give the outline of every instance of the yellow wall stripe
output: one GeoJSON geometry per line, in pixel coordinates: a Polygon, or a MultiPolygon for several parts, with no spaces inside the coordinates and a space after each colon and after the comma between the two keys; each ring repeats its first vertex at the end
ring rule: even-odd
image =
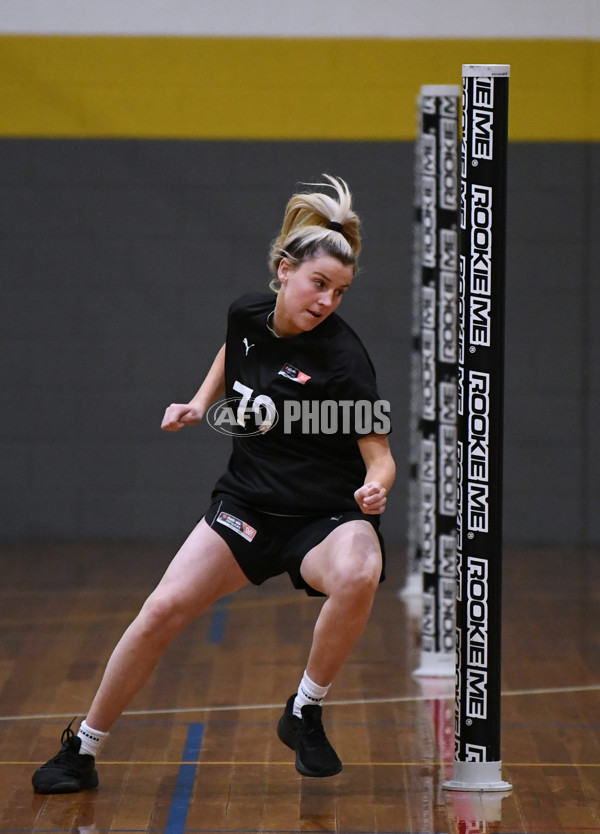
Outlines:
{"type": "Polygon", "coordinates": [[[409,140],[415,136],[415,97],[423,84],[460,84],[462,63],[510,63],[510,138],[519,141],[600,141],[600,42],[584,40],[415,40],[116,37],[0,36],[0,137],[117,137],[286,140],[409,140]]]}

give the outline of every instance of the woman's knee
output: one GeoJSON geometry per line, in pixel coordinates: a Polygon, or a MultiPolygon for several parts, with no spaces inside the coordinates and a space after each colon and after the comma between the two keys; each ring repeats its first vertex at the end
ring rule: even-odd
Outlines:
{"type": "Polygon", "coordinates": [[[304,579],[312,587],[323,592],[329,597],[372,597],[380,581],[382,566],[382,554],[377,534],[370,523],[362,521],[353,521],[342,525],[332,532],[323,543],[309,552],[302,563],[301,572],[304,579]]]}
{"type": "Polygon", "coordinates": [[[154,591],[145,602],[138,616],[138,626],[145,637],[151,640],[157,640],[161,642],[168,642],[185,627],[190,618],[184,606],[173,596],[154,591]]]}
{"type": "Polygon", "coordinates": [[[333,595],[342,595],[348,598],[372,598],[380,582],[382,567],[382,556],[378,541],[376,537],[357,550],[348,552],[345,557],[338,561],[336,567],[336,575],[331,584],[333,595]]]}
{"type": "Polygon", "coordinates": [[[361,560],[351,560],[340,576],[337,585],[337,591],[347,597],[365,597],[369,598],[373,596],[379,584],[381,573],[381,556],[373,553],[373,557],[361,560]]]}

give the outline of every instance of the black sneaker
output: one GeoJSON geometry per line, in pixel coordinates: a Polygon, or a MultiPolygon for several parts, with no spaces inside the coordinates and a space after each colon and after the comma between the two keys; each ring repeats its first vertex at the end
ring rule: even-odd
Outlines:
{"type": "Polygon", "coordinates": [[[97,788],[99,783],[98,775],[95,766],[95,757],[87,754],[80,754],[81,739],[75,735],[71,728],[72,723],[63,731],[61,739],[62,747],[59,753],[38,769],[32,777],[34,792],[40,794],[51,794],[74,793],[84,790],[97,788]]]}
{"type": "Polygon", "coordinates": [[[334,776],[342,771],[342,763],[327,738],[322,723],[322,707],[314,705],[302,706],[302,720],[293,715],[293,709],[296,692],[288,700],[283,714],[279,722],[277,730],[278,736],[283,743],[296,752],[296,770],[304,776],[321,777],[334,776]]]}

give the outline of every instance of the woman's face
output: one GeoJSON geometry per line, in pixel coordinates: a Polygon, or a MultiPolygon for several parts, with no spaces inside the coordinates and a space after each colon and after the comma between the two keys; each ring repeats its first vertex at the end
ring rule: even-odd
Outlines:
{"type": "Polygon", "coordinates": [[[354,273],[354,267],[343,263],[333,256],[322,254],[306,260],[295,266],[285,258],[279,263],[278,276],[281,286],[277,299],[273,321],[275,332],[282,337],[293,336],[313,329],[337,309],[346,290],[350,287],[354,273]]]}

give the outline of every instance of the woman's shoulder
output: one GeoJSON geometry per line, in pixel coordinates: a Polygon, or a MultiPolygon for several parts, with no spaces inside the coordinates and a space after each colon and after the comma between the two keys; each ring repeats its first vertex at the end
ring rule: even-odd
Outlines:
{"type": "Polygon", "coordinates": [[[328,336],[334,343],[336,352],[342,363],[346,361],[350,355],[370,363],[370,359],[367,351],[360,337],[352,327],[340,316],[336,312],[329,317],[330,327],[328,336]]]}

